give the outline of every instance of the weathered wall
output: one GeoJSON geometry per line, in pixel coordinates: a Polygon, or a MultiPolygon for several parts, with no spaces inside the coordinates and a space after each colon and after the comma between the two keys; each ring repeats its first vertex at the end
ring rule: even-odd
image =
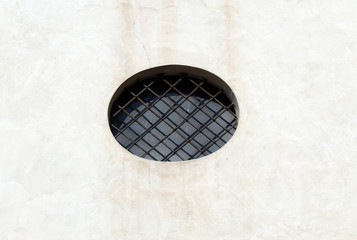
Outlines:
{"type": "Polygon", "coordinates": [[[169,240],[186,239],[199,240],[272,239],[277,240],[296,239],[356,239],[357,205],[357,94],[357,1],[351,0],[249,0],[156,1],[90,0],[62,1],[28,0],[24,1],[0,0],[0,239],[82,239],[169,240]],[[202,159],[180,163],[159,163],[140,159],[126,152],[113,138],[107,123],[107,107],[113,93],[123,80],[142,69],[167,64],[183,64],[203,68],[218,75],[232,87],[240,104],[240,120],[238,129],[229,143],[216,153],[202,159]]]}

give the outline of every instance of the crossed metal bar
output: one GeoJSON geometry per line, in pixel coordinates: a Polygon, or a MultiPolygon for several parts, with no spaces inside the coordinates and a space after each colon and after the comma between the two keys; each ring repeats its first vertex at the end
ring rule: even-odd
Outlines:
{"type": "Polygon", "coordinates": [[[183,161],[196,158],[202,156],[212,153],[210,149],[215,144],[218,148],[223,147],[217,141],[227,142],[221,138],[227,134],[232,135],[231,129],[236,129],[237,123],[236,115],[232,110],[233,103],[226,105],[219,100],[218,96],[223,93],[223,90],[216,88],[217,92],[212,94],[204,88],[205,81],[190,78],[184,74],[172,83],[163,77],[163,75],[159,76],[148,84],[138,81],[143,88],[136,94],[128,88],[124,90],[132,96],[123,106],[116,104],[118,110],[111,116],[114,118],[121,112],[125,113],[131,120],[123,127],[115,126],[112,122],[111,126],[117,131],[115,138],[122,134],[126,138],[131,142],[125,148],[134,153],[133,147],[136,146],[144,152],[140,157],[149,158],[159,161],[169,161],[172,157],[177,156],[183,161]],[[151,126],[145,127],[139,120],[142,118],[149,122],[145,114],[148,110],[158,118],[151,126]],[[208,120],[197,127],[188,121],[193,118],[198,124],[201,121],[194,116],[199,112],[206,115],[208,120]],[[184,94],[177,85],[182,81],[188,81],[193,84],[188,94],[184,94]],[[155,92],[151,87],[155,82],[166,84],[169,88],[162,93],[155,92]],[[197,99],[199,103],[195,103],[192,99],[198,89],[205,93],[209,97],[202,100],[197,99]],[[151,93],[153,102],[149,103],[140,97],[146,90],[151,93]],[[194,111],[190,112],[185,110],[181,105],[187,101],[195,107],[194,111]],[[178,124],[168,117],[174,112],[184,120],[178,124]],[[191,134],[182,130],[182,126],[187,123],[196,130],[191,134]],[[130,106],[130,104],[138,101],[146,108],[141,111],[130,106]],[[143,128],[144,132],[139,134],[130,126],[135,122],[143,128]],[[173,133],[177,133],[183,140],[180,144],[169,138],[173,133]],[[169,110],[165,112],[161,111],[156,105],[160,101],[169,107],[169,110]],[[149,133],[158,141],[152,144],[143,138],[149,133]],[[208,104],[212,101],[219,104],[221,108],[215,112],[208,104]],[[206,137],[209,141],[205,144],[200,143],[196,137],[200,134],[206,137]],[[184,149],[187,144],[191,144],[197,151],[193,153],[189,153],[184,149]],[[160,123],[164,123],[170,128],[169,132],[164,132],[158,127],[160,123]],[[213,123],[217,124],[220,128],[219,132],[211,130],[209,126],[213,123]],[[160,143],[170,151],[165,155],[159,150],[160,143]],[[228,113],[234,118],[230,123],[221,116],[228,113]],[[181,97],[177,100],[173,100],[168,93],[173,93],[181,97]],[[133,139],[126,134],[124,134],[130,130],[137,136],[133,139]],[[157,131],[164,137],[160,138],[153,133],[153,129],[157,131]],[[146,150],[139,141],[142,141],[151,148],[146,150]],[[153,150],[161,156],[159,158],[151,153],[153,150]],[[214,113],[213,115],[208,113],[204,108],[209,110],[214,113]],[[206,131],[209,131],[214,137],[208,136],[206,131]],[[219,117],[225,124],[216,121],[219,117]],[[132,111],[136,111],[137,115],[132,115],[132,111]],[[184,152],[189,158],[182,156],[184,152]],[[173,104],[167,103],[169,99],[173,104]],[[133,110],[128,111],[130,107],[133,110]],[[172,143],[171,147],[168,141],[172,143]]]}

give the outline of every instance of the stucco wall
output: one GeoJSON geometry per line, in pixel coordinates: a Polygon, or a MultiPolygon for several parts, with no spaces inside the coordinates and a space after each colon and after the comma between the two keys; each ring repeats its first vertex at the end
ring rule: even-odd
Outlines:
{"type": "Polygon", "coordinates": [[[65,1],[61,0],[0,0],[0,239],[62,239],[176,240],[181,239],[199,240],[272,239],[277,240],[298,239],[357,239],[357,205],[357,0],[249,0],[156,1],[86,0],[65,1]],[[216,153],[198,160],[176,163],[165,163],[143,160],[128,153],[113,138],[107,123],[107,108],[112,95],[121,82],[137,72],[147,68],[166,64],[184,64],[206,69],[218,75],[231,86],[240,104],[240,119],[238,129],[229,143],[216,153]]]}

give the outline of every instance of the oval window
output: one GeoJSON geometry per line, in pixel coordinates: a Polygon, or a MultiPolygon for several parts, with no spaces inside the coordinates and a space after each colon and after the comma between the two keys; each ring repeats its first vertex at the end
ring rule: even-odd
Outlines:
{"type": "Polygon", "coordinates": [[[213,74],[201,69],[185,66],[169,65],[145,70],[131,77],[120,86],[114,95],[109,107],[109,122],[112,133],[117,141],[130,152],[140,157],[151,160],[172,162],[196,159],[210,154],[216,151],[226,144],[233,135],[237,127],[238,121],[238,104],[232,91],[225,82],[213,74]]]}

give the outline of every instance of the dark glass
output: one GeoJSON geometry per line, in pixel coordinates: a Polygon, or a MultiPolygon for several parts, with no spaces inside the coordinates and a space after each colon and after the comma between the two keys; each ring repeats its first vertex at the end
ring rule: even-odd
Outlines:
{"type": "Polygon", "coordinates": [[[110,123],[112,132],[118,142],[132,153],[143,158],[160,161],[181,161],[193,159],[208,155],[222,147],[232,136],[237,126],[237,119],[233,104],[227,97],[222,90],[204,81],[184,75],[175,75],[173,76],[164,76],[138,81],[133,85],[129,87],[114,101],[110,115],[110,123]]]}

